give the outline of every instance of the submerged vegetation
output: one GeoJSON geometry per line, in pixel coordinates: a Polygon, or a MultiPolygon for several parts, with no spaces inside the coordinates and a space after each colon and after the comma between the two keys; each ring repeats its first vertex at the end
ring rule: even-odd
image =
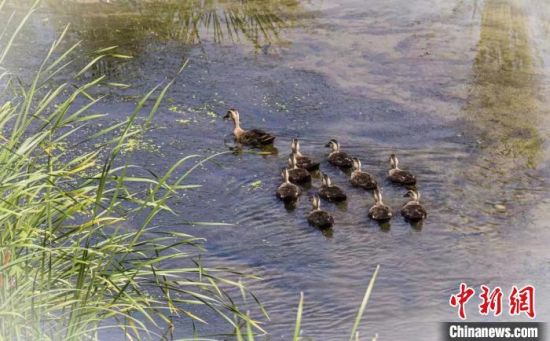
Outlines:
{"type": "MultiPolygon", "coordinates": [[[[96,50],[93,59],[68,82],[57,84],[54,80],[73,60],[78,43],[64,50],[61,46],[68,28],[55,40],[32,79],[23,80],[2,68],[2,63],[22,27],[31,15],[31,10],[18,25],[8,22],[1,39],[0,64],[0,182],[2,193],[0,207],[0,340],[65,340],[100,339],[104,332],[130,339],[150,338],[159,339],[171,338],[175,319],[188,319],[190,332],[195,322],[205,323],[209,320],[201,314],[200,306],[205,307],[226,321],[238,339],[252,340],[256,332],[265,332],[257,321],[242,311],[229,292],[234,291],[253,298],[263,313],[267,314],[257,298],[247,290],[241,280],[253,276],[230,270],[204,267],[195,257],[202,252],[202,239],[157,223],[161,214],[181,214],[170,209],[169,202],[177,193],[199,187],[187,182],[190,173],[216,155],[197,161],[197,154],[182,158],[161,175],[127,163],[124,156],[132,151],[137,139],[148,127],[173,81],[168,80],[152,89],[137,102],[134,110],[124,121],[102,128],[90,128],[105,115],[90,113],[90,109],[103,98],[94,96],[94,87],[110,85],[103,75],[84,83],[79,77],[103,58],[130,58],[116,52],[116,47],[96,50]]],[[[351,340],[358,339],[357,329],[374,284],[376,268],[352,329],[351,340]]],[[[300,325],[303,302],[301,300],[294,340],[300,339],[300,325]]],[[[251,184],[252,189],[262,185],[258,181],[251,184]]],[[[0,13],[6,1],[0,1],[0,13]]]]}

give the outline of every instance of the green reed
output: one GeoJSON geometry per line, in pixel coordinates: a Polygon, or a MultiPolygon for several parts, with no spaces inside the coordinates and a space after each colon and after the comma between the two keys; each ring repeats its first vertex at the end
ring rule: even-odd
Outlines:
{"type": "MultiPolygon", "coordinates": [[[[84,83],[79,77],[101,58],[129,58],[116,53],[114,47],[96,51],[95,58],[74,76],[71,82],[56,84],[52,79],[74,62],[72,53],[79,44],[61,50],[65,29],[54,43],[28,85],[6,71],[1,71],[3,86],[0,90],[0,261],[0,340],[66,340],[97,339],[104,330],[115,329],[129,339],[154,338],[168,338],[174,329],[174,320],[205,323],[206,319],[197,313],[197,306],[207,306],[233,326],[233,315],[261,331],[259,324],[239,309],[226,291],[238,290],[249,294],[239,279],[248,275],[232,271],[205,267],[193,259],[202,250],[200,238],[157,224],[159,214],[175,214],[169,206],[170,199],[177,193],[199,187],[188,182],[189,173],[209,159],[198,161],[196,154],[183,158],[162,175],[138,176],[140,168],[126,163],[121,155],[130,140],[147,129],[171,83],[155,87],[138,101],[133,112],[122,122],[113,124],[103,130],[87,133],[88,129],[104,115],[90,114],[90,109],[102,99],[94,95],[94,89],[105,84],[103,76],[84,83]],[[82,145],[92,145],[95,140],[100,147],[87,151],[82,145]]],[[[0,54],[0,68],[19,32],[35,8],[36,4],[7,37],[3,37],[0,54]]]]}

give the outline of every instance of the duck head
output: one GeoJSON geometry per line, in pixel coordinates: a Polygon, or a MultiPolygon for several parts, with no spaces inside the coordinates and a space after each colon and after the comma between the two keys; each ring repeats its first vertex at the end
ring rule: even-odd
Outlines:
{"type": "Polygon", "coordinates": [[[296,169],[297,167],[297,161],[296,154],[292,154],[289,158],[288,161],[288,165],[290,169],[296,169]]]}
{"type": "Polygon", "coordinates": [[[292,140],[291,147],[292,153],[300,156],[300,147],[299,142],[297,138],[295,138],[292,140]]]}
{"type": "Polygon", "coordinates": [[[382,196],[381,192],[380,187],[378,187],[378,186],[374,189],[373,194],[375,200],[375,204],[380,205],[378,204],[383,204],[382,200],[382,196]]]}
{"type": "Polygon", "coordinates": [[[405,197],[409,197],[411,200],[412,201],[418,202],[420,198],[420,194],[417,190],[413,189],[411,189],[407,191],[407,193],[403,196],[405,197]]]}
{"type": "Polygon", "coordinates": [[[287,168],[284,168],[281,173],[281,175],[285,183],[289,183],[290,182],[289,179],[289,172],[287,168]]]}
{"type": "Polygon", "coordinates": [[[223,118],[224,119],[231,119],[234,121],[238,121],[239,119],[239,114],[237,110],[233,108],[232,108],[228,110],[226,114],[223,118]]]}
{"type": "Polygon", "coordinates": [[[390,163],[391,169],[398,169],[398,160],[395,154],[391,154],[389,159],[390,163]]]}
{"type": "Polygon", "coordinates": [[[313,195],[311,198],[312,209],[315,210],[320,210],[320,199],[318,195],[313,195]]]}
{"type": "Polygon", "coordinates": [[[331,149],[334,153],[335,151],[339,151],[340,147],[339,143],[335,139],[331,139],[325,146],[326,147],[331,148],[331,149]]]}
{"type": "Polygon", "coordinates": [[[329,176],[327,174],[323,173],[322,175],[321,182],[321,186],[324,187],[330,187],[331,185],[331,180],[329,176]]]}
{"type": "Polygon", "coordinates": [[[227,112],[223,119],[230,119],[233,121],[234,125],[234,130],[233,132],[236,137],[239,137],[244,131],[240,126],[240,122],[239,113],[236,109],[232,108],[227,111],[227,112]]]}
{"type": "Polygon", "coordinates": [[[355,171],[361,171],[361,163],[359,159],[357,158],[352,158],[353,166],[352,170],[355,171]]]}

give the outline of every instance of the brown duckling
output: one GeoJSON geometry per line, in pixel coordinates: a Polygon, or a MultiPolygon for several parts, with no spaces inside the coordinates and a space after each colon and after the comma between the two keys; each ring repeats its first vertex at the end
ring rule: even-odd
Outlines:
{"type": "Polygon", "coordinates": [[[301,193],[301,189],[297,185],[293,184],[289,181],[289,171],[285,168],[282,173],[283,183],[279,186],[277,190],[276,195],[279,199],[286,203],[290,203],[296,201],[301,193]]]}
{"type": "Polygon", "coordinates": [[[326,174],[322,174],[322,182],[321,187],[319,190],[319,196],[324,199],[333,202],[339,202],[347,200],[347,196],[343,190],[337,186],[331,184],[331,178],[326,174]]]}
{"type": "Polygon", "coordinates": [[[347,153],[340,151],[340,145],[335,139],[331,139],[325,146],[331,148],[331,152],[327,158],[330,163],[338,167],[345,168],[351,168],[353,165],[352,157],[347,154],[347,153]]]}
{"type": "Polygon", "coordinates": [[[296,156],[297,155],[293,154],[289,157],[288,161],[289,169],[289,176],[290,182],[297,184],[303,184],[307,183],[311,181],[311,176],[309,172],[305,169],[297,167],[297,161],[296,156]]]}
{"type": "Polygon", "coordinates": [[[239,114],[236,109],[229,109],[227,113],[224,117],[224,119],[229,119],[233,120],[234,124],[234,128],[233,133],[235,137],[236,142],[241,144],[250,146],[257,147],[265,146],[273,144],[276,137],[271,134],[259,129],[245,130],[241,128],[240,123],[239,114]]]}
{"type": "Polygon", "coordinates": [[[405,220],[412,222],[417,222],[422,220],[427,217],[427,212],[423,206],[419,203],[420,197],[420,193],[415,190],[409,190],[405,195],[405,197],[409,197],[411,199],[401,208],[401,213],[405,220]]]}
{"type": "Polygon", "coordinates": [[[377,183],[373,176],[370,174],[361,170],[361,161],[357,158],[353,158],[353,170],[351,174],[350,181],[353,186],[362,188],[366,190],[371,190],[377,188],[377,183]]]}
{"type": "Polygon", "coordinates": [[[303,155],[300,151],[300,147],[298,139],[294,138],[291,145],[292,153],[296,155],[297,163],[297,167],[305,169],[309,171],[314,171],[319,169],[319,167],[320,163],[307,156],[303,155]]]}
{"type": "Polygon", "coordinates": [[[391,167],[389,171],[389,179],[393,182],[398,184],[409,185],[416,185],[416,178],[410,171],[403,170],[398,167],[398,160],[395,154],[391,154],[389,159],[391,167]]]}
{"type": "Polygon", "coordinates": [[[368,213],[368,217],[376,221],[382,222],[389,221],[392,216],[392,212],[390,207],[384,204],[382,200],[382,196],[379,188],[377,187],[373,193],[375,201],[375,204],[369,209],[368,213]]]}
{"type": "Polygon", "coordinates": [[[308,215],[307,219],[310,225],[314,226],[320,229],[328,229],[332,227],[334,223],[334,218],[327,212],[320,209],[320,200],[319,196],[315,195],[311,198],[312,205],[312,209],[308,215]]]}

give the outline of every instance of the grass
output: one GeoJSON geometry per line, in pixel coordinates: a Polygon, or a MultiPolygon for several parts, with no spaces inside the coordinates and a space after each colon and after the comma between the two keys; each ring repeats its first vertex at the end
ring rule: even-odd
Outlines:
{"type": "MultiPolygon", "coordinates": [[[[189,323],[207,323],[206,319],[198,314],[196,306],[206,306],[232,325],[234,315],[260,330],[260,326],[239,309],[227,293],[229,287],[246,292],[244,285],[236,279],[246,274],[204,267],[192,258],[201,251],[202,239],[156,224],[159,214],[175,214],[167,203],[177,193],[198,187],[186,182],[189,174],[208,159],[197,162],[197,155],[185,157],[172,166],[166,173],[156,176],[125,162],[120,154],[134,138],[147,129],[172,81],[157,86],[139,100],[134,110],[124,121],[92,133],[85,133],[103,115],[89,114],[90,109],[102,99],[93,95],[94,89],[106,82],[102,77],[83,83],[78,77],[103,57],[128,58],[117,54],[115,47],[98,51],[92,61],[76,73],[71,83],[54,84],[53,77],[65,71],[78,44],[63,50],[59,50],[67,28],[54,42],[34,76],[27,84],[13,75],[2,72],[3,81],[7,80],[0,94],[0,192],[0,340],[67,340],[96,339],[110,328],[130,339],[153,338],[169,338],[174,327],[173,318],[188,319],[189,323]],[[93,145],[94,141],[99,142],[99,148],[87,151],[81,145],[93,145]]],[[[4,41],[0,62],[4,60],[35,5],[4,41]]]]}
{"type": "MultiPolygon", "coordinates": [[[[358,329],[366,309],[367,304],[372,292],[380,267],[381,266],[377,265],[370,280],[366,290],[361,304],[357,312],[350,334],[349,341],[357,341],[361,340],[359,334],[358,329]]],[[[295,326],[292,341],[300,341],[311,340],[308,338],[302,336],[302,318],[304,310],[304,297],[303,292],[300,294],[300,298],[297,310],[295,322],[295,326]]],[[[244,333],[238,323],[235,332],[237,341],[248,341],[254,341],[255,338],[253,332],[254,326],[249,322],[245,320],[246,329],[244,333]]],[[[372,339],[372,341],[376,341],[378,337],[376,334],[372,339]]]]}

